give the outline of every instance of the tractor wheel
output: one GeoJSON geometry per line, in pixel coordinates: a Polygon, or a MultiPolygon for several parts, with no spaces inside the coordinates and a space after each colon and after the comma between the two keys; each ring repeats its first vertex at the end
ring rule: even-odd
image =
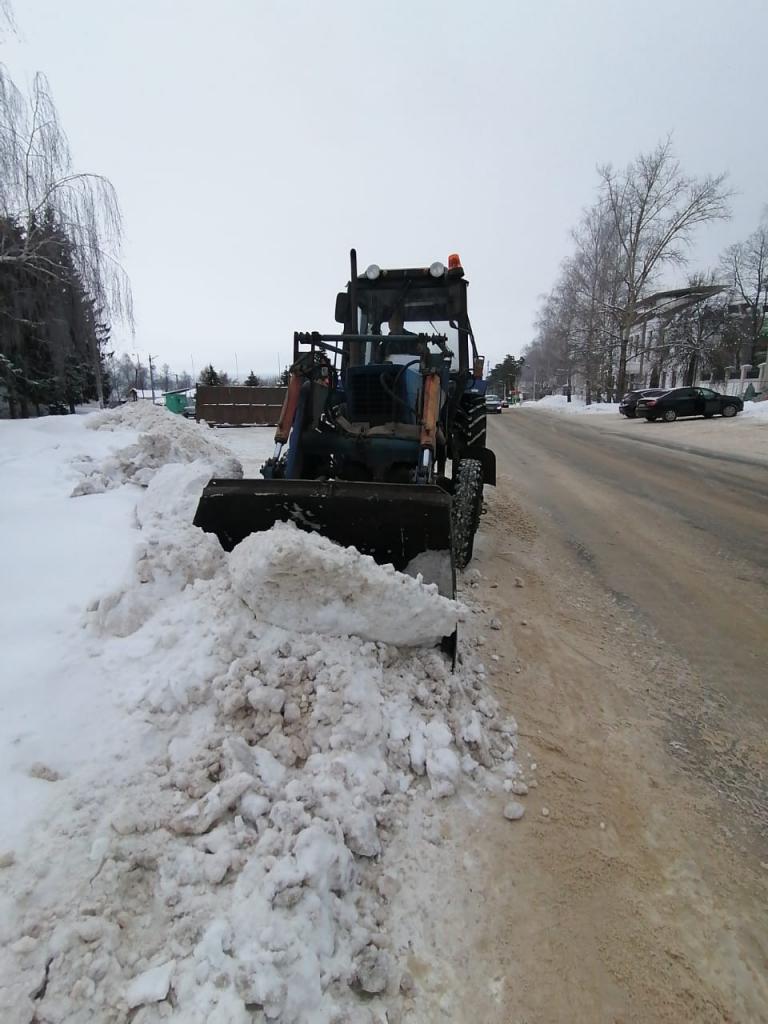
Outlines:
{"type": "Polygon", "coordinates": [[[454,478],[454,489],[451,513],[452,517],[454,560],[456,568],[463,570],[472,558],[474,537],[478,527],[482,509],[483,491],[483,473],[481,461],[474,459],[464,459],[459,463],[457,472],[454,478]]]}
{"type": "Polygon", "coordinates": [[[486,413],[484,396],[466,392],[462,397],[455,415],[454,429],[461,439],[461,450],[471,446],[486,447],[486,413]]]}

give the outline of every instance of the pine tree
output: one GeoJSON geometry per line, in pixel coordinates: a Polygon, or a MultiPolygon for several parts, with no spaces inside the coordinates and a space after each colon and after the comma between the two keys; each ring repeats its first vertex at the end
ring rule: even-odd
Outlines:
{"type": "Polygon", "coordinates": [[[248,377],[246,378],[245,385],[251,387],[261,387],[261,381],[259,377],[251,370],[248,377]]]}
{"type": "Polygon", "coordinates": [[[200,374],[199,383],[204,385],[219,386],[221,385],[221,380],[219,375],[211,363],[208,366],[204,368],[200,374]]]}

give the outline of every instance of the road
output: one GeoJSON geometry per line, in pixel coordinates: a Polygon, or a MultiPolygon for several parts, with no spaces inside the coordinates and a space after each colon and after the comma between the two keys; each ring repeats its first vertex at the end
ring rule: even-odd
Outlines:
{"type": "Polygon", "coordinates": [[[465,915],[463,962],[455,984],[466,993],[463,1018],[502,1024],[740,1022],[768,1021],[768,878],[766,774],[768,695],[768,478],[765,465],[680,451],[612,434],[576,418],[513,409],[490,423],[490,444],[496,449],[500,483],[490,492],[472,571],[464,576],[463,595],[474,611],[464,639],[485,657],[496,693],[521,724],[521,757],[531,784],[524,820],[512,825],[499,815],[466,844],[473,856],[464,881],[478,903],[476,915],[465,915]]]}
{"type": "Polygon", "coordinates": [[[492,438],[503,472],[514,479],[517,492],[555,523],[561,536],[590,568],[603,586],[645,623],[653,626],[681,656],[687,659],[705,684],[768,725],[768,467],[689,453],[610,434],[600,428],[563,417],[518,411],[495,422],[492,438]]]}

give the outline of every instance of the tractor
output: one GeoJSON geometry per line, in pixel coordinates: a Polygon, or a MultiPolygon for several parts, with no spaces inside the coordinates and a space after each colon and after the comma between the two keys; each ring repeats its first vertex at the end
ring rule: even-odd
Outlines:
{"type": "Polygon", "coordinates": [[[295,333],[293,359],[286,393],[275,435],[275,452],[261,469],[262,479],[211,480],[204,490],[193,523],[217,536],[225,549],[231,550],[248,535],[285,520],[373,556],[376,561],[435,583],[444,596],[455,596],[455,570],[469,563],[482,510],[484,484],[495,484],[495,455],[486,445],[485,390],[483,367],[467,312],[467,282],[458,254],[424,268],[383,269],[373,264],[358,275],[356,252],[350,251],[350,283],[336,298],[335,317],[340,333],[295,333]]]}

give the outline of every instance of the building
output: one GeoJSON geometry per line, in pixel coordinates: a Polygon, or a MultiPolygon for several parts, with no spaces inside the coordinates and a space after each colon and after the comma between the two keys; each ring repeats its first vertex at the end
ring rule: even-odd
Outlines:
{"type": "Polygon", "coordinates": [[[675,350],[675,346],[666,342],[666,335],[669,324],[679,313],[701,301],[725,291],[725,285],[701,285],[662,291],[649,295],[638,303],[635,325],[630,336],[627,354],[627,380],[628,390],[641,387],[669,387],[682,386],[688,367],[688,357],[675,350]]]}
{"type": "Polygon", "coordinates": [[[153,401],[157,404],[164,405],[163,391],[158,387],[153,390],[147,389],[139,389],[134,387],[127,390],[127,401],[133,402],[138,401],[153,401]]]}

